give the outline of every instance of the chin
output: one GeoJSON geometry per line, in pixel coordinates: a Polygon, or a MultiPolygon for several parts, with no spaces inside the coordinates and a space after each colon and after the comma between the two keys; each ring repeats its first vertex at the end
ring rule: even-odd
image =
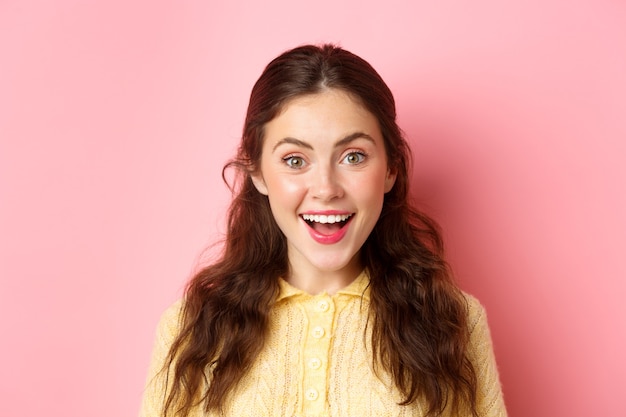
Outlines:
{"type": "Polygon", "coordinates": [[[320,260],[319,262],[312,261],[311,264],[321,271],[330,273],[339,272],[346,270],[353,269],[357,269],[357,265],[353,261],[354,257],[349,259],[339,259],[330,261],[327,259],[320,260]]]}

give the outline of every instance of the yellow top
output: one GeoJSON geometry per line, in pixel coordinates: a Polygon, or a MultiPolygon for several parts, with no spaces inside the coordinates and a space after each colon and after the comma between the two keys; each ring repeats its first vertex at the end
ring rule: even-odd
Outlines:
{"type": "MultiPolygon", "coordinates": [[[[419,401],[407,406],[400,406],[401,396],[387,374],[377,375],[373,372],[370,334],[366,329],[369,302],[368,277],[363,272],[353,283],[331,296],[326,293],[311,295],[295,288],[281,279],[279,296],[270,316],[268,338],[263,349],[250,370],[236,387],[225,406],[225,415],[240,417],[288,416],[299,417],[415,417],[424,415],[424,406],[419,401]]],[[[478,399],[480,415],[486,417],[506,417],[506,413],[484,308],[476,299],[468,295],[469,319],[471,338],[468,354],[474,366],[479,380],[478,399]]],[[[159,371],[162,367],[170,345],[177,333],[182,302],[178,301],[165,312],[160,322],[141,411],[140,417],[161,417],[166,378],[159,371]]],[[[196,408],[191,417],[206,416],[201,408],[196,408]]]]}

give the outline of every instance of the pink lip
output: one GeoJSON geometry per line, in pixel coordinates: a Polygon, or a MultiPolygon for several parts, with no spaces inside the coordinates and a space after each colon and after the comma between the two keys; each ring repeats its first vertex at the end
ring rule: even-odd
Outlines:
{"type": "Polygon", "coordinates": [[[347,211],[333,210],[310,210],[312,211],[307,211],[300,214],[317,215],[348,215],[352,213],[352,212],[347,211]]]}
{"type": "MultiPolygon", "coordinates": [[[[312,228],[303,220],[308,231],[310,235],[317,243],[324,244],[333,244],[341,241],[347,232],[352,219],[355,216],[351,216],[346,222],[344,226],[336,232],[330,235],[325,235],[318,232],[312,228]]],[[[325,211],[308,211],[302,214],[321,215],[335,215],[350,214],[350,212],[341,211],[333,210],[327,210],[325,211]]]]}

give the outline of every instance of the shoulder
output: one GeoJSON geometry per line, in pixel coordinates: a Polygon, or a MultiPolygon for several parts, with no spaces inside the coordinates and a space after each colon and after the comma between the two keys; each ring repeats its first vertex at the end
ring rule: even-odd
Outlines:
{"type": "Polygon", "coordinates": [[[486,310],[482,303],[474,296],[465,292],[462,292],[464,299],[465,297],[467,312],[467,327],[470,334],[470,339],[473,339],[473,343],[479,340],[490,340],[490,335],[486,310]]]}
{"type": "Polygon", "coordinates": [[[168,357],[171,345],[180,331],[180,324],[182,316],[183,300],[178,300],[167,308],[162,314],[158,325],[148,374],[146,387],[144,392],[140,416],[145,417],[152,416],[163,415],[163,399],[166,392],[170,376],[168,357]]]}
{"type": "Polygon", "coordinates": [[[161,315],[160,322],[159,320],[160,325],[177,325],[181,318],[184,305],[184,299],[179,299],[166,308],[161,315]]]}
{"type": "Polygon", "coordinates": [[[172,341],[178,334],[180,330],[184,303],[183,299],[179,299],[168,307],[161,315],[157,329],[157,342],[164,347],[170,345],[172,341]]]}
{"type": "Polygon", "coordinates": [[[506,417],[506,410],[503,399],[498,370],[493,349],[493,345],[485,309],[478,299],[466,293],[462,293],[466,300],[468,316],[467,321],[469,336],[469,342],[467,348],[467,356],[473,366],[478,379],[477,402],[480,416],[493,416],[506,417]]]}
{"type": "Polygon", "coordinates": [[[470,357],[474,360],[479,360],[488,359],[483,356],[490,354],[492,350],[492,341],[486,311],[484,307],[477,298],[467,293],[463,293],[466,301],[467,309],[467,328],[469,335],[469,343],[468,348],[470,357]]]}

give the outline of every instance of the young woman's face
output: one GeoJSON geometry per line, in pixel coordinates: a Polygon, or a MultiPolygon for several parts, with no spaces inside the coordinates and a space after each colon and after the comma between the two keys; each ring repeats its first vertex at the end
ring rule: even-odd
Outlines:
{"type": "Polygon", "coordinates": [[[280,114],[265,125],[265,135],[259,172],[252,178],[259,192],[267,195],[275,220],[287,239],[289,260],[292,274],[301,273],[310,275],[327,272],[352,274],[360,272],[359,251],[378,220],[382,209],[384,194],[392,189],[396,176],[388,166],[383,138],[376,118],[344,92],[331,89],[318,94],[299,97],[289,102],[280,114]]]}

